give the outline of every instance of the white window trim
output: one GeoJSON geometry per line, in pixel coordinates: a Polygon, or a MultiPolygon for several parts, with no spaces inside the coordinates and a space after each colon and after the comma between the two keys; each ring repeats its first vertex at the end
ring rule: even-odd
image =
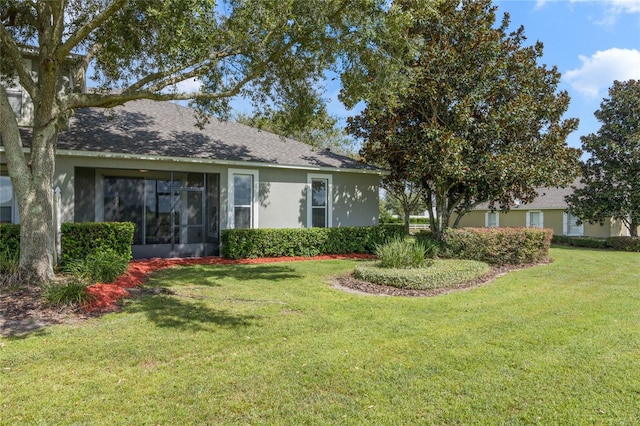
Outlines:
{"type": "Polygon", "coordinates": [[[496,219],[496,223],[495,227],[499,227],[500,226],[499,221],[500,223],[500,215],[498,211],[490,212],[492,211],[486,211],[485,214],[485,227],[493,227],[490,225],[490,221],[489,219],[491,214],[495,214],[496,219]]]}
{"type": "Polygon", "coordinates": [[[228,194],[227,229],[235,229],[234,202],[234,175],[238,174],[245,175],[253,175],[252,208],[251,228],[258,228],[258,211],[259,203],[258,205],[259,195],[259,170],[241,169],[234,169],[230,168],[228,171],[228,194]]]}
{"type": "Polygon", "coordinates": [[[531,213],[539,213],[540,215],[540,226],[537,228],[541,229],[544,228],[544,215],[543,211],[539,210],[528,210],[526,214],[526,226],[527,228],[532,227],[531,222],[531,213]]]}
{"type": "Polygon", "coordinates": [[[309,173],[307,176],[307,224],[308,229],[312,227],[312,181],[315,179],[323,179],[327,180],[327,207],[326,205],[327,213],[327,227],[330,228],[333,226],[332,221],[333,199],[333,189],[332,174],[321,174],[309,173]]]}
{"type": "Polygon", "coordinates": [[[567,212],[563,212],[563,235],[568,236],[584,236],[584,223],[578,226],[579,232],[580,233],[576,233],[570,234],[569,231],[569,220],[571,215],[567,212]]]}

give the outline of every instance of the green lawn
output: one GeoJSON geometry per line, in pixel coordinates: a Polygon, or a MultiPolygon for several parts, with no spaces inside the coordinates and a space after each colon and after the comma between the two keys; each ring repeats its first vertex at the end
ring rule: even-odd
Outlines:
{"type": "Polygon", "coordinates": [[[636,424],[640,418],[640,254],[567,248],[552,248],[553,264],[513,272],[481,287],[431,298],[398,298],[356,295],[336,290],[327,284],[327,277],[353,270],[354,261],[316,261],[257,265],[184,267],[156,273],[149,284],[170,288],[176,295],[156,295],[129,302],[122,311],[72,326],[56,326],[25,338],[0,339],[0,424],[165,424],[373,424],[377,425],[454,424],[636,424]]]}

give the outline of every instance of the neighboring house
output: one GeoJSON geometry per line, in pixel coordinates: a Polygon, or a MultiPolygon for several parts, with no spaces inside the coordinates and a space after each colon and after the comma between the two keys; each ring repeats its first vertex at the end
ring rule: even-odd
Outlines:
{"type": "MultiPolygon", "coordinates": [[[[554,235],[579,236],[585,236],[605,238],[613,236],[628,236],[629,232],[621,221],[609,220],[604,225],[584,223],[578,225],[578,218],[567,212],[568,206],[565,200],[566,196],[572,193],[571,187],[565,188],[538,188],[539,196],[532,202],[528,204],[521,204],[511,208],[509,212],[490,211],[487,204],[483,204],[461,218],[459,227],[528,227],[549,228],[553,230],[554,235]]],[[[578,180],[572,186],[579,185],[578,180]]]]}
{"type": "MultiPolygon", "coordinates": [[[[66,129],[60,133],[57,145],[54,186],[61,189],[61,222],[130,221],[136,224],[133,251],[135,257],[201,256],[219,253],[220,230],[235,228],[283,228],[369,226],[378,224],[378,192],[381,170],[326,150],[317,153],[308,145],[240,124],[212,119],[201,129],[197,128],[193,110],[168,102],[138,100],[109,110],[92,108],[77,111],[66,129]]],[[[20,223],[20,215],[7,171],[4,149],[0,140],[0,222],[20,223]]],[[[30,140],[30,101],[23,90],[11,88],[12,104],[18,115],[24,142],[30,140]]]]}

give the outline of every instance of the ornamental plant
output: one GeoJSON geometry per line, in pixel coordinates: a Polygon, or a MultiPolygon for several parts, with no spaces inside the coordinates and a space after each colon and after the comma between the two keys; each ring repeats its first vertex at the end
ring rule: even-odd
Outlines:
{"type": "Polygon", "coordinates": [[[438,247],[436,243],[431,244],[415,241],[402,237],[396,237],[391,239],[384,244],[377,246],[375,252],[379,260],[379,265],[383,268],[394,268],[398,269],[419,268],[424,266],[428,266],[432,263],[431,259],[437,255],[438,251],[438,247]]]}

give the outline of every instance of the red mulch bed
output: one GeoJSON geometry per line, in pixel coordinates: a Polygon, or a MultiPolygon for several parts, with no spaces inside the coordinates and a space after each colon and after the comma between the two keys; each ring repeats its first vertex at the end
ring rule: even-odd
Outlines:
{"type": "Polygon", "coordinates": [[[88,287],[87,291],[92,297],[91,302],[83,306],[83,310],[88,313],[101,313],[117,310],[117,301],[130,295],[127,289],[134,288],[144,283],[151,272],[169,267],[193,265],[222,265],[245,264],[255,264],[309,260],[352,259],[371,259],[373,255],[363,254],[349,254],[347,255],[325,255],[310,257],[288,257],[266,258],[233,260],[217,257],[187,258],[163,259],[158,258],[142,260],[137,260],[130,262],[127,272],[113,283],[98,283],[88,287]]]}

